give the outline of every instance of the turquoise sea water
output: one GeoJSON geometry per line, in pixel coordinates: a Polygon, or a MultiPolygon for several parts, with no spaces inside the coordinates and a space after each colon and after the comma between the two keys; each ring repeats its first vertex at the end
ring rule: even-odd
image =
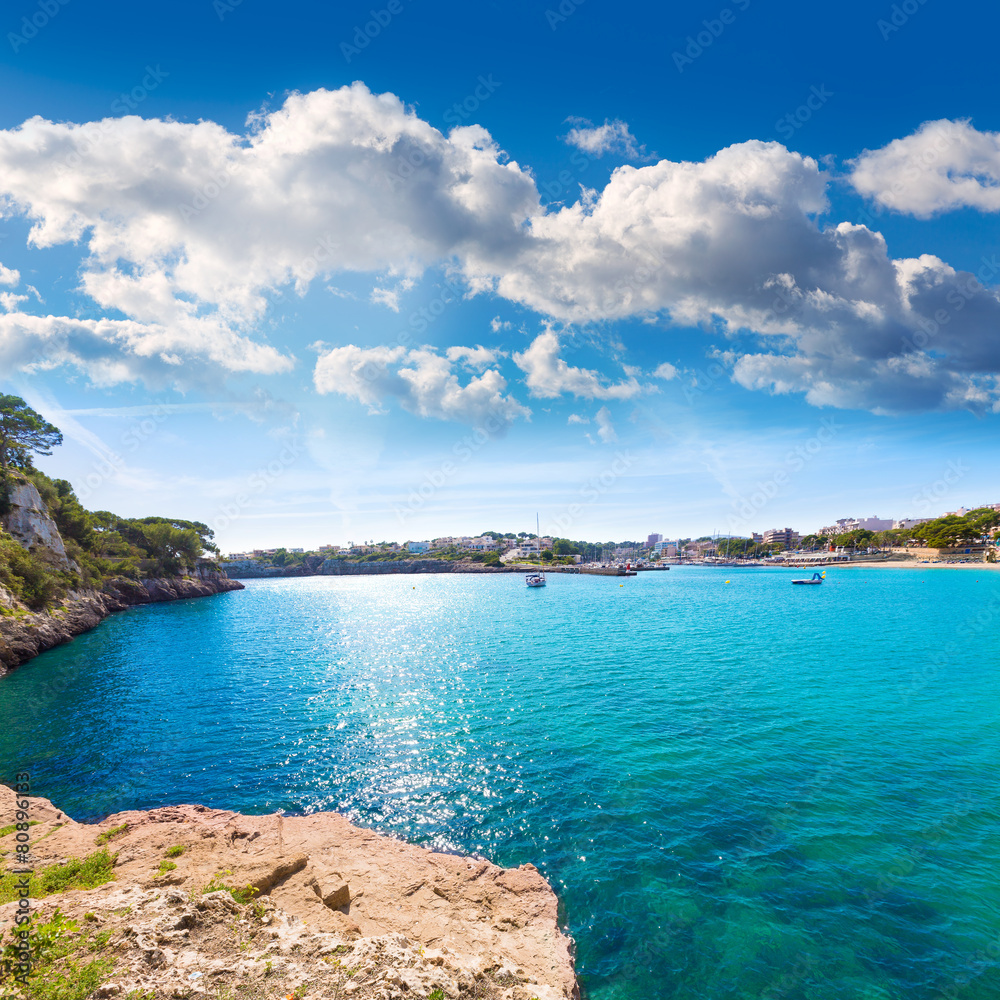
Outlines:
{"type": "Polygon", "coordinates": [[[555,576],[546,590],[528,590],[519,576],[360,577],[250,581],[242,593],[126,611],[69,645],[43,655],[0,682],[0,763],[5,773],[31,771],[34,788],[80,819],[185,800],[248,812],[341,810],[358,822],[442,849],[479,853],[503,865],[535,862],[560,893],[563,923],[576,940],[580,980],[588,998],[751,998],[909,1000],[1000,997],[1000,651],[1000,573],[939,570],[831,570],[823,587],[792,588],[788,571],[681,569],[629,579],[555,576]]]}

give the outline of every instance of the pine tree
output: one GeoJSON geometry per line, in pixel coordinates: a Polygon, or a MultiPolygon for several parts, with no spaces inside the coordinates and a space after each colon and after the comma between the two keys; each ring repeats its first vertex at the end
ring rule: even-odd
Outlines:
{"type": "Polygon", "coordinates": [[[0,395],[0,470],[16,469],[27,470],[32,468],[32,454],[51,455],[53,447],[62,444],[63,437],[60,431],[30,407],[19,397],[11,395],[0,395]]]}

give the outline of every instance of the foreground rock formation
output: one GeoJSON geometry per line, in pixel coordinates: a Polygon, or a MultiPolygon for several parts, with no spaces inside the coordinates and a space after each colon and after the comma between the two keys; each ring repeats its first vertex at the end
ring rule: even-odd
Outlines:
{"type": "Polygon", "coordinates": [[[195,575],[174,578],[145,580],[141,582],[119,579],[105,585],[102,590],[72,594],[55,607],[35,613],[17,602],[5,588],[0,585],[0,676],[44,651],[64,643],[93,628],[110,615],[131,606],[213,595],[218,593],[244,589],[243,584],[229,579],[223,574],[202,567],[195,575]]]}
{"type": "MultiPolygon", "coordinates": [[[[117,814],[96,826],[76,823],[42,798],[30,799],[31,865],[36,868],[94,853],[99,834],[114,834],[106,849],[115,853],[114,880],[96,889],[66,891],[31,902],[34,912],[49,917],[57,906],[84,929],[101,928],[104,953],[114,966],[93,996],[150,999],[222,997],[373,1000],[466,998],[484,1000],[565,1000],[578,996],[568,938],[558,930],[556,895],[532,865],[506,871],[484,861],[438,854],[354,827],[340,815],[325,813],[304,817],[248,816],[191,805],[117,814]],[[247,891],[248,902],[238,902],[229,889],[247,891]]],[[[16,798],[11,790],[0,785],[0,824],[13,823],[16,798]]],[[[10,930],[18,902],[0,906],[0,929],[10,930]]],[[[14,833],[0,838],[5,864],[14,859],[14,833]]],[[[93,952],[95,938],[89,937],[83,950],[93,952]]]]}

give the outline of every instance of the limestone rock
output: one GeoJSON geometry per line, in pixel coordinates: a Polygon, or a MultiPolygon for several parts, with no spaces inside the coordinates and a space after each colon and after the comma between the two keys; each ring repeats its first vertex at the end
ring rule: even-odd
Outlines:
{"type": "Polygon", "coordinates": [[[9,494],[10,510],[3,518],[3,528],[26,549],[45,550],[47,558],[55,568],[62,570],[79,569],[69,559],[57,527],[33,483],[15,479],[9,494]]]}
{"type": "MultiPolygon", "coordinates": [[[[97,833],[129,825],[108,847],[118,854],[114,882],[93,890],[61,893],[37,902],[48,914],[58,906],[72,920],[92,912],[91,925],[112,932],[116,961],[113,997],[144,990],[156,997],[223,995],[248,979],[262,982],[266,996],[285,996],[304,985],[306,1000],[343,996],[414,1000],[440,990],[449,1000],[470,994],[502,1000],[570,1000],[578,996],[569,938],[558,927],[556,894],[533,866],[505,870],[482,860],[438,854],[352,825],[338,814],[248,816],[192,805],[119,813],[96,825],[78,824],[43,799],[32,798],[29,811],[40,824],[31,828],[31,848],[37,867],[94,852],[97,833]],[[172,845],[185,847],[169,886],[156,870],[172,845]],[[227,889],[244,890],[249,885],[268,888],[240,904],[227,889]]],[[[15,795],[0,785],[0,826],[12,820],[15,795]]],[[[0,932],[14,919],[17,903],[0,907],[0,932]]],[[[14,848],[12,835],[0,839],[0,853],[14,848]]]]}
{"type": "Polygon", "coordinates": [[[312,886],[317,895],[327,907],[333,910],[348,910],[351,902],[350,888],[338,873],[317,878],[313,881],[312,886]]]}

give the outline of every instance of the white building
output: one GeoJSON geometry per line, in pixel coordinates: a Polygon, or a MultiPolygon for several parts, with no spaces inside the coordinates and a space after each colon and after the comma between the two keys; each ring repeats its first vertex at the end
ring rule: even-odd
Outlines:
{"type": "Polygon", "coordinates": [[[407,541],[406,545],[407,549],[410,553],[425,553],[430,551],[431,545],[430,540],[425,540],[423,541],[407,541]]]}
{"type": "Polygon", "coordinates": [[[835,535],[857,530],[865,530],[876,532],[888,530],[894,527],[894,521],[890,519],[882,519],[875,516],[863,519],[855,518],[839,519],[836,524],[820,528],[817,534],[828,535],[835,535]]]}
{"type": "Polygon", "coordinates": [[[470,539],[466,547],[471,551],[478,552],[482,552],[495,551],[499,547],[497,542],[492,538],[488,536],[482,536],[476,538],[470,539]]]}
{"type": "Polygon", "coordinates": [[[515,562],[523,560],[539,560],[541,550],[535,539],[523,539],[521,544],[509,550],[503,557],[503,562],[515,562]]]}
{"type": "Polygon", "coordinates": [[[790,528],[786,527],[781,529],[768,529],[763,534],[763,543],[768,545],[778,543],[789,549],[796,547],[799,543],[800,539],[798,532],[790,528]]]}

